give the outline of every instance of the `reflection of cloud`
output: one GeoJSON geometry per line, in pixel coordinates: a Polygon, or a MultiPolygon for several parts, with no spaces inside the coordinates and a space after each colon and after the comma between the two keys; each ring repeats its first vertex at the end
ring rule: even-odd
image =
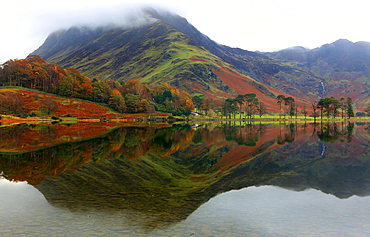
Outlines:
{"type": "Polygon", "coordinates": [[[2,174],[1,172],[0,177],[0,186],[2,187],[7,186],[18,187],[23,186],[21,187],[28,185],[27,182],[16,182],[7,180],[2,174]]]}

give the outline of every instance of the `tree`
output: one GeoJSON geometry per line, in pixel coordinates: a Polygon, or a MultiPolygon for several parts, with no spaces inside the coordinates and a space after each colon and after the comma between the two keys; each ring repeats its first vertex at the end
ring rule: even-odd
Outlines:
{"type": "Polygon", "coordinates": [[[367,109],[366,107],[365,111],[369,117],[370,115],[370,105],[367,105],[367,109]]]}
{"type": "Polygon", "coordinates": [[[266,113],[267,108],[265,104],[263,103],[265,102],[259,102],[259,105],[257,111],[258,109],[260,118],[262,117],[262,115],[266,113]]]}
{"type": "Polygon", "coordinates": [[[301,111],[302,114],[304,114],[305,118],[306,121],[306,115],[307,117],[308,111],[306,105],[307,104],[303,104],[301,111]]]}
{"type": "Polygon", "coordinates": [[[354,117],[354,113],[352,103],[352,99],[351,97],[347,97],[347,114],[349,119],[352,117],[354,117]]]}
{"type": "Polygon", "coordinates": [[[6,110],[9,112],[11,112],[18,113],[23,111],[23,107],[24,102],[22,96],[21,97],[18,93],[8,92],[3,92],[5,93],[0,93],[0,110],[6,110]]]}
{"type": "Polygon", "coordinates": [[[317,109],[318,107],[320,109],[321,121],[323,117],[323,110],[325,105],[324,104],[324,99],[320,99],[320,100],[317,104],[317,109]]]}
{"type": "Polygon", "coordinates": [[[247,115],[251,116],[249,117],[251,118],[254,113],[254,111],[256,107],[258,104],[258,100],[255,93],[246,93],[245,96],[247,115]]]}
{"type": "Polygon", "coordinates": [[[94,80],[92,84],[93,88],[92,93],[92,100],[96,102],[99,102],[108,103],[111,96],[112,91],[108,84],[103,81],[95,80],[94,80]]]}
{"type": "Polygon", "coordinates": [[[169,97],[166,97],[164,102],[163,103],[167,109],[169,109],[172,103],[172,102],[169,97]]]}
{"type": "Polygon", "coordinates": [[[151,114],[155,113],[155,108],[153,104],[150,104],[146,105],[146,111],[149,115],[149,120],[151,115],[151,114]]]}
{"type": "Polygon", "coordinates": [[[335,118],[339,113],[339,108],[341,107],[338,100],[336,100],[332,95],[331,99],[330,103],[331,101],[332,113],[334,120],[335,118]]]}
{"type": "Polygon", "coordinates": [[[183,97],[181,100],[181,105],[187,112],[188,110],[188,114],[190,114],[193,109],[194,111],[194,105],[192,101],[189,97],[183,97]]]}
{"type": "Polygon", "coordinates": [[[344,97],[340,98],[339,102],[341,110],[342,114],[341,112],[342,116],[342,120],[346,112],[346,109],[347,105],[346,107],[346,102],[344,98],[342,98],[344,97]]]}
{"type": "Polygon", "coordinates": [[[280,114],[280,120],[281,118],[281,105],[284,100],[285,102],[285,96],[283,95],[279,95],[275,98],[277,99],[277,103],[278,103],[280,107],[280,112],[279,110],[280,114]]]}
{"type": "Polygon", "coordinates": [[[207,116],[209,110],[213,108],[213,101],[211,99],[207,98],[206,97],[203,101],[202,106],[202,108],[205,112],[207,116]]]}
{"type": "Polygon", "coordinates": [[[66,76],[61,82],[58,88],[59,92],[60,95],[69,97],[72,96],[73,90],[72,76],[66,76]]]}
{"type": "Polygon", "coordinates": [[[40,102],[40,107],[41,111],[45,112],[48,115],[52,114],[50,113],[58,109],[58,105],[55,100],[51,97],[47,97],[40,102]]]}
{"type": "Polygon", "coordinates": [[[121,94],[118,90],[113,90],[112,92],[112,96],[110,97],[109,104],[113,109],[120,113],[124,113],[125,112],[127,108],[126,107],[125,101],[121,94]]]}
{"type": "Polygon", "coordinates": [[[240,94],[235,98],[235,102],[239,105],[239,112],[240,118],[241,120],[241,115],[242,105],[244,104],[245,100],[245,96],[240,94]]]}
{"type": "Polygon", "coordinates": [[[130,113],[134,113],[138,112],[138,109],[140,101],[140,97],[138,95],[130,94],[126,94],[125,97],[125,102],[127,109],[128,112],[130,113]]]}
{"type": "Polygon", "coordinates": [[[146,112],[147,107],[149,104],[149,102],[145,99],[141,99],[140,103],[139,104],[138,112],[146,112]]]}
{"type": "Polygon", "coordinates": [[[295,116],[297,120],[298,112],[298,104],[295,104],[295,116]]]}
{"type": "Polygon", "coordinates": [[[252,98],[249,103],[250,111],[250,116],[252,119],[252,115],[254,119],[255,109],[258,109],[258,103],[259,105],[258,98],[252,98]]]}
{"type": "Polygon", "coordinates": [[[231,114],[235,114],[235,113],[237,110],[236,103],[234,99],[229,98],[225,100],[225,102],[222,107],[222,110],[226,117],[227,117],[228,114],[230,119],[231,118],[231,114]]]}
{"type": "Polygon", "coordinates": [[[199,110],[200,109],[203,102],[203,98],[200,98],[200,97],[196,95],[197,96],[192,97],[192,101],[194,104],[194,105],[197,109],[198,112],[199,110]]]}
{"type": "Polygon", "coordinates": [[[318,102],[317,101],[313,101],[312,103],[311,101],[311,104],[313,111],[314,122],[316,122],[316,116],[317,118],[316,110],[318,107],[318,102]]]}
{"type": "Polygon", "coordinates": [[[286,97],[285,100],[285,105],[289,106],[288,107],[288,113],[291,117],[291,119],[294,114],[294,98],[290,97],[286,97]]]}

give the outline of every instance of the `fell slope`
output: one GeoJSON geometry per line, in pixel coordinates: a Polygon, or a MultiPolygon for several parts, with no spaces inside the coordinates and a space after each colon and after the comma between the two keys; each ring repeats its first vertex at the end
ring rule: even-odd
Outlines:
{"type": "Polygon", "coordinates": [[[67,116],[76,117],[80,119],[117,119],[118,114],[112,110],[104,106],[80,100],[61,97],[54,95],[46,93],[42,93],[38,91],[29,89],[9,88],[2,88],[0,91],[0,96],[3,95],[11,97],[19,96],[21,98],[19,104],[21,111],[27,114],[33,113],[39,116],[52,116],[65,117],[67,116]],[[51,110],[49,115],[42,108],[44,103],[45,108],[45,101],[49,104],[55,104],[51,110]]]}
{"type": "MultiPolygon", "coordinates": [[[[281,93],[239,72],[232,66],[210,52],[189,36],[182,33],[162,19],[156,18],[148,23],[133,28],[111,27],[95,29],[89,28],[78,28],[74,27],[66,31],[57,32],[49,36],[43,45],[31,54],[38,54],[49,62],[57,61],[62,67],[74,67],[88,77],[124,81],[134,78],[144,83],[153,84],[167,83],[180,89],[184,89],[193,95],[198,94],[209,96],[219,102],[226,98],[234,97],[239,93],[243,94],[252,92],[257,94],[258,98],[266,102],[268,107],[272,109],[278,108],[275,99],[276,95],[281,93]]],[[[151,17],[156,15],[152,12],[151,17]]]]}
{"type": "Polygon", "coordinates": [[[344,97],[351,97],[359,110],[364,110],[369,102],[370,88],[370,43],[366,42],[358,42],[354,43],[344,39],[340,39],[330,44],[326,44],[318,48],[310,50],[297,47],[287,49],[267,54],[269,56],[284,63],[289,63],[294,65],[301,70],[307,71],[315,75],[322,80],[323,86],[319,86],[319,93],[320,97],[333,96],[337,98],[344,97]]]}

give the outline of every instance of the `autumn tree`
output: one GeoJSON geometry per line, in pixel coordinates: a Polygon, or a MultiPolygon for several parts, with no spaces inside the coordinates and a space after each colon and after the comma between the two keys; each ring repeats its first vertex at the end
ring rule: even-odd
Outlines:
{"type": "Polygon", "coordinates": [[[188,115],[190,115],[191,111],[194,110],[195,107],[191,99],[189,98],[191,97],[185,96],[187,97],[183,97],[181,100],[181,106],[186,110],[188,115]]]}
{"type": "Polygon", "coordinates": [[[140,97],[138,95],[130,94],[126,94],[125,98],[125,102],[127,109],[128,112],[131,113],[137,113],[140,101],[140,97]]]}
{"type": "MultiPolygon", "coordinates": [[[[123,93],[125,94],[129,93],[138,95],[140,98],[151,99],[151,96],[146,87],[141,83],[135,79],[131,79],[126,82],[123,87],[124,92],[123,93]]],[[[162,84],[161,86],[165,88],[166,88],[166,84],[162,84]]],[[[163,93],[163,92],[164,91],[160,92],[163,93]]],[[[112,85],[113,87],[113,82],[112,85]]]]}
{"type": "Polygon", "coordinates": [[[125,112],[127,108],[125,102],[125,101],[121,94],[118,90],[114,90],[113,89],[112,94],[109,100],[109,104],[111,108],[112,108],[118,112],[123,113],[125,112]]]}
{"type": "Polygon", "coordinates": [[[24,103],[22,96],[17,93],[9,92],[3,92],[5,93],[0,93],[0,108],[1,110],[5,110],[9,112],[19,113],[23,111],[24,105],[23,107],[24,103]]]}
{"type": "Polygon", "coordinates": [[[94,80],[92,84],[93,88],[92,95],[92,100],[96,102],[99,102],[108,103],[111,96],[112,91],[108,84],[105,83],[105,82],[98,80],[94,80]]]}
{"type": "Polygon", "coordinates": [[[145,99],[141,99],[140,103],[139,104],[138,112],[146,112],[147,107],[149,104],[149,102],[145,99]]]}
{"type": "Polygon", "coordinates": [[[202,110],[204,110],[206,115],[208,115],[208,111],[213,108],[213,102],[212,100],[208,98],[204,98],[203,101],[202,106],[202,110]]]}

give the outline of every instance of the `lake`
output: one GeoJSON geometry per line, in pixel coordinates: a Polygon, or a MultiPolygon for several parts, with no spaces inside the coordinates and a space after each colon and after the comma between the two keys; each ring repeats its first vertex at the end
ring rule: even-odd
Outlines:
{"type": "Polygon", "coordinates": [[[370,236],[370,125],[365,123],[267,123],[233,122],[174,124],[118,124],[108,123],[47,124],[41,125],[19,125],[0,127],[1,142],[0,147],[0,236],[256,236],[370,236]]]}

